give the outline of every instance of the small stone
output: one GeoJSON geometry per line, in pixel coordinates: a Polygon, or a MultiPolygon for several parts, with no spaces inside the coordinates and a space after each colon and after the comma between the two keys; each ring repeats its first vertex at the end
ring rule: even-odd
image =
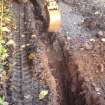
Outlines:
{"type": "Polygon", "coordinates": [[[98,34],[99,36],[103,36],[105,34],[101,31],[99,31],[98,34]]]}
{"type": "Polygon", "coordinates": [[[36,34],[34,34],[33,33],[32,38],[36,38],[36,34]]]}
{"type": "Polygon", "coordinates": [[[21,48],[25,48],[27,46],[25,45],[21,45],[21,48]]]}
{"type": "Polygon", "coordinates": [[[84,23],[84,19],[80,21],[82,22],[80,23],[84,23]]]}
{"type": "Polygon", "coordinates": [[[101,41],[104,42],[105,42],[105,38],[102,38],[101,41]]]}
{"type": "Polygon", "coordinates": [[[97,70],[94,72],[99,73],[99,71],[97,70]]]}
{"type": "Polygon", "coordinates": [[[99,92],[97,92],[97,95],[101,95],[101,93],[99,92]]]}
{"type": "Polygon", "coordinates": [[[0,74],[0,78],[2,78],[2,74],[0,74]]]}
{"type": "Polygon", "coordinates": [[[24,38],[25,36],[26,35],[22,34],[21,37],[24,38]]]}
{"type": "Polygon", "coordinates": [[[93,47],[92,43],[86,42],[84,45],[84,46],[87,50],[91,50],[93,47]]]}
{"type": "Polygon", "coordinates": [[[68,35],[67,39],[70,40],[71,39],[68,35]]]}
{"type": "Polygon", "coordinates": [[[11,39],[5,44],[10,45],[11,45],[15,46],[16,44],[13,39],[11,39]]]}
{"type": "Polygon", "coordinates": [[[98,92],[102,91],[101,90],[99,87],[95,87],[95,91],[98,92]]]}
{"type": "Polygon", "coordinates": [[[76,22],[74,22],[74,25],[76,25],[76,22]]]}
{"type": "Polygon", "coordinates": [[[99,65],[101,66],[101,72],[104,72],[104,65],[103,64],[99,65]]]}
{"type": "Polygon", "coordinates": [[[101,13],[98,11],[97,11],[93,14],[98,15],[101,13]]]}
{"type": "Polygon", "coordinates": [[[91,38],[93,39],[90,39],[91,42],[95,42],[95,39],[91,38]]]}
{"type": "Polygon", "coordinates": [[[29,42],[27,45],[26,43],[26,46],[30,46],[29,42]]]}
{"type": "Polygon", "coordinates": [[[28,94],[29,95],[25,95],[24,98],[28,99],[32,96],[28,94]]]}
{"type": "Polygon", "coordinates": [[[65,32],[68,34],[69,34],[69,32],[65,32]]]}
{"type": "Polygon", "coordinates": [[[92,86],[96,87],[96,85],[93,81],[92,86]]]}
{"type": "Polygon", "coordinates": [[[28,2],[28,0],[23,0],[24,3],[28,2]]]}

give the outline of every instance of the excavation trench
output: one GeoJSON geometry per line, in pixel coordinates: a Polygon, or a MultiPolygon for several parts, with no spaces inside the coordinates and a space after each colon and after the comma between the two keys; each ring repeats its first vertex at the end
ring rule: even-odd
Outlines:
{"type": "Polygon", "coordinates": [[[43,31],[43,24],[44,18],[36,11],[40,11],[39,6],[33,1],[25,4],[21,3],[13,2],[12,3],[11,9],[14,15],[14,17],[16,21],[17,29],[12,31],[13,36],[13,40],[16,42],[16,46],[10,51],[11,55],[12,56],[9,58],[10,64],[16,64],[12,66],[12,73],[9,80],[9,84],[7,81],[7,99],[11,104],[20,105],[35,105],[33,104],[42,105],[76,105],[77,102],[79,104],[77,105],[82,105],[83,102],[81,102],[82,98],[77,97],[80,90],[80,83],[78,80],[78,74],[76,70],[76,65],[74,64],[70,54],[68,49],[67,51],[67,47],[70,47],[66,38],[66,37],[58,33],[49,33],[45,31],[43,31]],[[49,90],[49,95],[45,99],[41,101],[37,98],[40,93],[41,89],[42,90],[45,89],[49,90]],[[76,86],[72,87],[77,91],[73,93],[71,89],[73,79],[74,78],[75,78],[76,86]],[[28,56],[30,56],[31,53],[33,59],[29,59],[28,56]],[[73,78],[72,75],[72,74],[74,74],[73,78]],[[22,46],[27,46],[25,47],[22,46]]]}
{"type": "MultiPolygon", "coordinates": [[[[15,47],[12,46],[12,52],[10,49],[11,57],[9,58],[9,62],[12,66],[12,70],[11,75],[8,81],[7,82],[7,99],[10,103],[10,105],[14,105],[12,104],[19,105],[104,105],[104,94],[101,98],[94,89],[91,79],[87,80],[87,76],[93,78],[95,84],[97,80],[94,78],[96,74],[92,72],[93,68],[97,66],[93,63],[99,59],[97,58],[102,58],[102,56],[97,56],[95,59],[92,55],[93,52],[85,52],[79,51],[76,53],[74,53],[71,47],[71,43],[70,42],[65,35],[58,33],[48,33],[45,28],[44,29],[46,30],[43,30],[43,26],[44,27],[46,22],[40,12],[40,14],[37,12],[41,10],[40,9],[38,5],[36,5],[35,1],[31,0],[31,2],[23,3],[12,2],[11,5],[12,3],[11,9],[14,15],[13,15],[16,21],[17,28],[16,30],[12,30],[13,39],[16,43],[15,47]],[[40,93],[43,90],[48,90],[48,95],[41,100],[38,97],[40,93]],[[91,66],[92,62],[94,65],[91,66]]],[[[98,84],[102,82],[103,84],[104,82],[104,76],[102,76],[100,80],[98,84]]],[[[101,83],[100,89],[102,87],[104,92],[104,87],[101,83]]],[[[100,76],[100,74],[97,75],[100,76]]]]}
{"type": "Polygon", "coordinates": [[[69,46],[65,44],[67,44],[67,40],[64,38],[55,38],[58,39],[58,45],[53,43],[53,45],[56,45],[52,47],[54,48],[51,48],[48,54],[49,62],[50,69],[52,66],[53,70],[55,67],[55,71],[52,72],[53,75],[55,79],[57,79],[60,85],[59,86],[61,87],[61,91],[63,102],[62,101],[61,105],[85,105],[85,98],[81,95],[80,94],[81,90],[82,92],[82,86],[81,88],[83,81],[83,80],[80,76],[79,78],[78,66],[77,66],[72,58],[72,54],[67,50],[67,46],[69,46]],[[53,58],[55,57],[56,59],[53,58]]]}

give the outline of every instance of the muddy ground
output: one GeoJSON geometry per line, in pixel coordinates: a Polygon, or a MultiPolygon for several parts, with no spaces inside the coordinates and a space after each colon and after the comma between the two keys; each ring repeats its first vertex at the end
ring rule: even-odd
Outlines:
{"type": "MultiPolygon", "coordinates": [[[[83,93],[82,95],[85,99],[86,100],[82,103],[79,104],[82,105],[86,105],[84,104],[91,105],[103,105],[105,104],[104,93],[104,71],[105,66],[104,49],[105,44],[104,37],[105,39],[104,28],[105,18],[104,16],[105,12],[104,5],[105,5],[104,1],[100,1],[96,0],[97,1],[91,0],[75,0],[66,1],[68,0],[63,0],[63,3],[60,3],[61,10],[62,14],[63,24],[62,32],[68,36],[67,38],[70,40],[70,46],[72,50],[72,57],[74,64],[76,64],[77,67],[75,70],[74,67],[72,72],[71,67],[69,64],[71,75],[71,76],[73,79],[71,85],[71,91],[75,94],[76,90],[77,92],[78,93],[78,84],[79,78],[81,82],[81,76],[83,80],[82,82],[84,82],[80,85],[81,87],[78,94],[77,97],[81,97],[81,95],[79,94],[83,93]],[[77,69],[77,73],[78,74],[73,73],[73,72],[77,69]],[[77,75],[77,76],[76,80],[74,77],[77,75]]],[[[80,102],[75,103],[74,101],[74,105],[78,105],[76,104],[80,102]]]]}
{"type": "Polygon", "coordinates": [[[62,30],[58,33],[49,33],[43,29],[43,23],[47,22],[44,19],[37,11],[41,11],[35,1],[30,2],[19,4],[16,2],[12,2],[11,9],[14,15],[13,15],[16,21],[17,29],[12,30],[12,37],[16,44],[10,50],[9,64],[12,65],[11,69],[12,71],[8,80],[6,84],[5,94],[8,102],[12,105],[105,105],[105,81],[104,83],[105,75],[105,53],[104,55],[105,49],[105,23],[104,25],[105,20],[104,3],[103,1],[85,0],[63,0],[59,2],[59,5],[62,16],[62,30]],[[42,90],[48,90],[48,95],[41,100],[38,97],[42,90]],[[29,57],[30,53],[32,55],[31,60],[29,57]]]}

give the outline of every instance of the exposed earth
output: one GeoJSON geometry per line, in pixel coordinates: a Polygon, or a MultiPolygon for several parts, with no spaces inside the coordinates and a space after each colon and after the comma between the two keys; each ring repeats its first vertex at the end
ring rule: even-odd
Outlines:
{"type": "Polygon", "coordinates": [[[40,10],[38,6],[34,0],[30,1],[25,4],[19,4],[16,2],[11,2],[11,10],[16,21],[17,26],[16,30],[12,30],[11,36],[15,42],[15,46],[10,47],[10,56],[7,63],[11,64],[11,71],[12,71],[4,89],[4,91],[6,98],[10,105],[105,105],[105,9],[105,5],[104,0],[65,0],[59,1],[59,5],[62,17],[62,30],[58,33],[48,33],[43,26],[44,26],[45,22],[44,18],[40,14],[40,10]],[[39,99],[39,94],[44,90],[48,91],[48,93],[43,99],[39,99]]]}

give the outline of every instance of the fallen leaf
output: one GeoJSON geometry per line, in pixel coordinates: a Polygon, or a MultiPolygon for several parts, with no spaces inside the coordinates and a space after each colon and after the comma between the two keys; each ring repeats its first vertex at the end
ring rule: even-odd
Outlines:
{"type": "Polygon", "coordinates": [[[48,90],[42,90],[39,95],[39,99],[41,100],[45,98],[48,94],[48,90]]]}

